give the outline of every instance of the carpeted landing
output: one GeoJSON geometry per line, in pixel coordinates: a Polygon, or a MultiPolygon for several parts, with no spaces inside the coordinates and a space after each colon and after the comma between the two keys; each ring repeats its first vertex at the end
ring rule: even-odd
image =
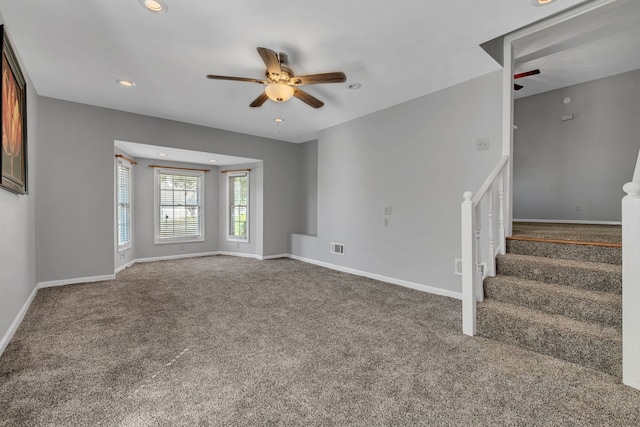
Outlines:
{"type": "Polygon", "coordinates": [[[623,386],[608,374],[495,341],[461,335],[461,305],[458,301],[286,259],[264,261],[220,256],[133,265],[112,281],[40,290],[17,333],[0,359],[0,426],[55,426],[310,425],[534,425],[539,426],[602,425],[640,425],[640,391],[623,386]]]}

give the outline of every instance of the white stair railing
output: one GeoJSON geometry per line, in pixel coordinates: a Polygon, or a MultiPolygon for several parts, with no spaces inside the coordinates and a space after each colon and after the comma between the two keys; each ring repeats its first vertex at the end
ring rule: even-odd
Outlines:
{"type": "Polygon", "coordinates": [[[623,383],[640,390],[640,333],[638,329],[640,322],[640,153],[639,153],[632,181],[624,185],[623,189],[626,194],[622,200],[622,299],[622,305],[623,323],[622,327],[623,357],[623,383]]]}
{"type": "Polygon", "coordinates": [[[462,262],[462,295],[463,333],[472,336],[476,334],[476,303],[483,300],[483,290],[482,281],[487,276],[495,276],[496,272],[495,263],[496,254],[504,254],[506,248],[505,225],[505,216],[506,208],[504,192],[507,166],[509,162],[509,156],[504,155],[475,195],[467,191],[463,195],[464,200],[461,208],[462,262]],[[498,215],[494,213],[497,206],[498,215]],[[496,206],[495,200],[496,196],[498,201],[496,206]],[[485,218],[483,212],[487,213],[485,218]]]}

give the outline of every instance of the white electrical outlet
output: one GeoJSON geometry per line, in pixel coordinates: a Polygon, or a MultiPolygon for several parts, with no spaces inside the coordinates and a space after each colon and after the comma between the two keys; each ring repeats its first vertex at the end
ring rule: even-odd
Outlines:
{"type": "Polygon", "coordinates": [[[461,258],[455,258],[454,261],[454,274],[458,275],[462,275],[462,262],[461,258]]]}
{"type": "Polygon", "coordinates": [[[477,151],[481,151],[488,150],[490,145],[490,139],[488,138],[484,138],[482,139],[478,139],[476,142],[476,149],[477,151]]]}

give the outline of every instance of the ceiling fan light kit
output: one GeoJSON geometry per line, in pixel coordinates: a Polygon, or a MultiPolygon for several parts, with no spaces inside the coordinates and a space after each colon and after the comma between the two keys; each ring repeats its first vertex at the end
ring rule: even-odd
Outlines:
{"type": "Polygon", "coordinates": [[[323,106],[323,102],[298,87],[304,85],[328,83],[341,83],[346,82],[346,75],[341,72],[336,72],[299,76],[295,76],[293,70],[289,67],[287,55],[282,52],[278,53],[267,48],[259,47],[256,49],[266,66],[265,79],[261,80],[252,78],[237,77],[214,75],[207,75],[208,79],[220,80],[241,81],[262,84],[266,86],[263,92],[249,105],[253,108],[260,107],[269,99],[278,102],[286,102],[294,96],[313,108],[319,108],[323,106]]]}
{"type": "Polygon", "coordinates": [[[273,83],[266,86],[265,91],[266,95],[272,100],[276,102],[283,102],[287,101],[293,97],[294,93],[294,88],[284,83],[273,83]]]}

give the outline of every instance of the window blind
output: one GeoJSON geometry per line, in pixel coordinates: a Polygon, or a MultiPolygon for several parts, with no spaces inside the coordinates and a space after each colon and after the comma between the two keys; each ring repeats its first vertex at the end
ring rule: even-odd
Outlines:
{"type": "Polygon", "coordinates": [[[117,222],[118,248],[131,244],[131,167],[129,163],[119,159],[117,162],[117,222]]]}
{"type": "Polygon", "coordinates": [[[249,213],[248,208],[249,201],[248,176],[248,172],[242,173],[234,173],[228,175],[228,195],[229,213],[228,224],[229,228],[228,233],[228,238],[243,240],[248,240],[248,223],[249,213]]]}
{"type": "Polygon", "coordinates": [[[159,239],[175,239],[202,238],[202,226],[201,175],[173,173],[159,170],[158,174],[159,192],[159,226],[157,232],[159,239]]]}

